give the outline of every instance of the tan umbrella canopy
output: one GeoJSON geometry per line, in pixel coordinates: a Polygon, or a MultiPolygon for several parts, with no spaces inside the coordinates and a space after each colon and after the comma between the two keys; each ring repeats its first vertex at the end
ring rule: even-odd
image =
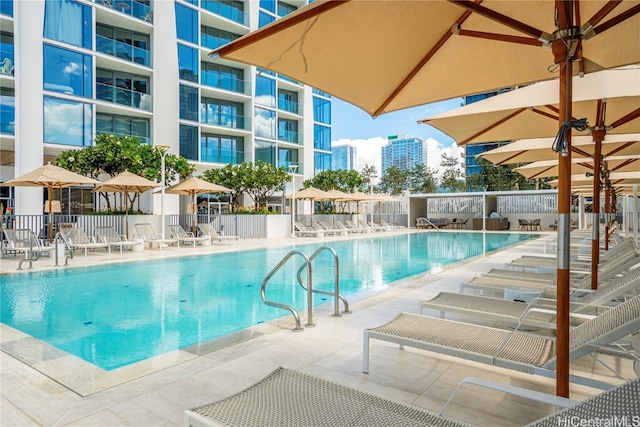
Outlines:
{"type": "Polygon", "coordinates": [[[52,226],[52,192],[53,188],[59,189],[76,185],[99,184],[101,182],[91,178],[83,176],[54,165],[49,162],[48,164],[38,168],[28,173],[5,182],[0,185],[4,187],[22,186],[43,187],[47,188],[48,211],[49,215],[48,228],[48,235],[50,243],[53,239],[52,226]]]}
{"type": "MultiPolygon", "coordinates": [[[[308,187],[296,192],[294,198],[297,199],[306,199],[311,201],[311,226],[313,226],[313,219],[314,201],[331,200],[331,196],[326,192],[317,188],[313,187],[308,187]]],[[[287,198],[292,198],[293,195],[288,195],[287,198]]]]}
{"type": "MultiPolygon", "coordinates": [[[[524,165],[514,169],[517,172],[521,174],[528,179],[533,179],[553,177],[558,176],[558,160],[544,160],[524,165]]],[[[628,156],[611,156],[604,159],[607,165],[607,170],[614,172],[631,172],[640,170],[640,155],[630,155],[628,156]]],[[[593,159],[587,158],[573,158],[571,170],[572,174],[594,174],[594,163],[593,159]]]]}
{"type": "MultiPolygon", "coordinates": [[[[613,172],[608,176],[612,186],[615,186],[620,184],[625,185],[636,184],[640,184],[640,171],[635,171],[631,172],[613,172]]],[[[578,187],[591,184],[592,180],[593,179],[583,174],[571,175],[571,180],[574,186],[578,187]]],[[[559,180],[557,179],[547,182],[553,187],[559,187],[559,180]]]]}
{"type": "MultiPolygon", "coordinates": [[[[426,123],[449,135],[460,145],[477,142],[488,142],[512,139],[550,137],[555,136],[558,131],[559,80],[554,80],[534,84],[420,120],[419,123],[426,123]]],[[[633,120],[640,117],[640,68],[629,68],[602,71],[581,77],[573,77],[573,117],[586,119],[592,127],[597,123],[599,114],[599,102],[606,101],[607,134],[640,133],[640,120],[633,120]]]]}
{"type": "MultiPolygon", "coordinates": [[[[397,2],[356,0],[346,1],[318,0],[284,18],[240,38],[214,51],[213,55],[254,65],[283,74],[359,106],[373,116],[426,103],[560,77],[558,127],[572,119],[572,77],[575,72],[588,73],[640,62],[640,37],[635,36],[640,25],[640,2],[636,0],[617,2],[598,0],[514,1],[506,0],[486,0],[482,2],[452,0],[403,2],[400,8],[397,2]]],[[[560,161],[559,218],[558,234],[560,238],[557,281],[557,395],[569,397],[569,274],[570,260],[569,241],[571,200],[570,191],[571,127],[561,126],[560,137],[570,153],[560,161]]]]}
{"type": "MultiPolygon", "coordinates": [[[[536,138],[532,139],[523,139],[479,154],[475,157],[483,158],[497,165],[531,162],[545,160],[557,160],[557,154],[552,148],[554,138],[536,138]]],[[[602,142],[602,156],[623,155],[640,155],[640,134],[633,134],[611,135],[607,134],[602,142]]],[[[572,140],[572,157],[593,157],[595,145],[591,136],[574,136],[572,140]]]]}
{"type": "Polygon", "coordinates": [[[219,193],[232,192],[233,190],[218,184],[213,183],[194,177],[192,177],[165,189],[165,193],[172,194],[188,195],[192,197],[191,206],[194,206],[192,228],[192,232],[195,236],[196,220],[196,213],[195,209],[196,203],[195,199],[197,194],[219,193]]]}
{"type": "Polygon", "coordinates": [[[128,171],[125,171],[103,182],[92,191],[97,192],[120,192],[124,193],[125,199],[125,218],[126,236],[128,239],[128,217],[129,201],[128,197],[129,193],[142,193],[154,188],[159,187],[161,184],[155,182],[128,171]]]}

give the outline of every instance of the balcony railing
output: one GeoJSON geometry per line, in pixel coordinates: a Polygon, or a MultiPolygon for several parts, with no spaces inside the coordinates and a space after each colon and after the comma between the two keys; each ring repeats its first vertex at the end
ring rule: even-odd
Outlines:
{"type": "Polygon", "coordinates": [[[286,130],[278,130],[278,140],[293,143],[300,144],[300,138],[301,140],[300,133],[298,132],[290,131],[286,130]]]}
{"type": "Polygon", "coordinates": [[[202,112],[200,116],[201,116],[201,123],[212,125],[219,126],[236,129],[249,130],[251,129],[251,118],[246,116],[237,115],[229,114],[213,114],[206,112],[202,112]]]}
{"type": "Polygon", "coordinates": [[[241,151],[226,150],[222,150],[206,148],[204,144],[201,144],[201,161],[204,162],[216,163],[231,164],[240,164],[244,162],[246,157],[245,152],[241,151]]]}
{"type": "Polygon", "coordinates": [[[147,50],[140,48],[102,36],[96,34],[96,51],[142,65],[149,67],[151,66],[151,52],[147,50]]]}
{"type": "Polygon", "coordinates": [[[206,34],[201,34],[201,46],[212,50],[227,44],[234,40],[234,38],[225,38],[213,36],[206,34]]]}
{"type": "Polygon", "coordinates": [[[290,161],[284,160],[280,160],[278,163],[278,167],[285,167],[289,173],[302,174],[304,174],[303,166],[301,163],[297,162],[290,161]],[[295,170],[295,172],[291,171],[295,170]]]}
{"type": "Polygon", "coordinates": [[[300,105],[299,103],[280,98],[278,100],[278,108],[281,110],[293,113],[294,114],[299,114],[300,109],[300,105]]]}
{"type": "Polygon", "coordinates": [[[293,79],[284,75],[280,74],[278,74],[278,78],[288,82],[298,85],[302,86],[301,85],[301,83],[296,80],[293,79]]]}
{"type": "Polygon", "coordinates": [[[249,95],[251,87],[246,81],[228,77],[217,72],[213,72],[201,71],[201,84],[207,86],[239,93],[249,95]]]}
{"type": "Polygon", "coordinates": [[[243,11],[239,9],[215,0],[202,0],[201,3],[201,7],[206,10],[240,24],[244,26],[248,26],[248,14],[243,11]]]}
{"type": "Polygon", "coordinates": [[[152,23],[153,19],[152,9],[149,5],[133,0],[95,0],[95,2],[101,4],[106,7],[111,8],[119,12],[147,22],[152,23]]]}
{"type": "Polygon", "coordinates": [[[148,94],[114,86],[100,83],[96,83],[96,99],[114,103],[139,109],[146,111],[152,111],[152,96],[148,94]]]}
{"type": "Polygon", "coordinates": [[[129,133],[113,132],[109,130],[106,130],[96,129],[96,135],[103,133],[114,135],[123,136],[130,136],[137,137],[143,143],[148,145],[152,145],[152,139],[149,137],[142,136],[138,135],[133,135],[129,133]]]}

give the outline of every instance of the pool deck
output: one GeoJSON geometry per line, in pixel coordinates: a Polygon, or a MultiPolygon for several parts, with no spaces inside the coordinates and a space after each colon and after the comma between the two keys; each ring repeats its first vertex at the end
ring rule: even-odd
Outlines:
{"type": "MultiPolygon", "coordinates": [[[[330,307],[319,307],[314,314],[315,327],[293,333],[291,316],[267,324],[259,325],[237,336],[235,343],[204,345],[198,348],[180,350],[170,356],[135,365],[105,379],[105,373],[89,369],[76,359],[47,348],[35,340],[4,325],[0,325],[0,426],[178,426],[183,425],[184,410],[229,396],[253,384],[279,366],[286,366],[402,402],[438,412],[458,383],[466,376],[473,376],[554,394],[554,380],[410,348],[401,351],[393,344],[372,340],[370,355],[370,374],[362,374],[362,338],[364,329],[384,324],[400,312],[418,312],[417,302],[431,298],[441,291],[457,292],[459,284],[525,254],[541,254],[545,240],[556,236],[543,233],[543,237],[500,251],[459,263],[438,273],[421,275],[400,282],[384,292],[365,295],[349,302],[354,313],[332,318],[330,307]]],[[[480,426],[522,426],[552,412],[552,407],[495,391],[469,387],[460,392],[444,414],[480,426]]],[[[71,266],[92,265],[115,262],[290,245],[293,238],[241,240],[224,245],[155,249],[138,252],[91,252],[86,258],[80,251],[70,262],[71,266]]],[[[571,364],[572,373],[613,383],[620,383],[611,373],[588,356],[571,364]]],[[[609,361],[627,376],[634,377],[630,360],[598,356],[609,361]]],[[[381,235],[381,234],[295,239],[296,243],[321,242],[381,235]]],[[[20,258],[10,256],[0,260],[0,273],[15,273],[20,258]]],[[[598,392],[594,389],[572,384],[570,397],[580,400],[598,392]]],[[[34,270],[53,267],[55,261],[44,258],[34,263],[34,270]]],[[[490,323],[448,314],[447,318],[486,324],[490,323]]],[[[306,312],[301,314],[303,325],[306,320],[306,312]]],[[[264,266],[265,274],[273,266],[264,266]]],[[[437,311],[424,313],[437,316],[437,311]]]]}

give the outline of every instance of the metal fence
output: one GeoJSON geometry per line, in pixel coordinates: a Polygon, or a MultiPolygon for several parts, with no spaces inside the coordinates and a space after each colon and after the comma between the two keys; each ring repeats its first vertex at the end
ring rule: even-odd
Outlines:
{"type": "Polygon", "coordinates": [[[497,197],[498,210],[501,214],[520,213],[557,213],[557,194],[523,194],[521,195],[501,195],[497,197]]]}
{"type": "Polygon", "coordinates": [[[480,194],[479,196],[451,197],[440,197],[427,199],[427,206],[429,214],[477,214],[483,212],[483,198],[480,194]]]}

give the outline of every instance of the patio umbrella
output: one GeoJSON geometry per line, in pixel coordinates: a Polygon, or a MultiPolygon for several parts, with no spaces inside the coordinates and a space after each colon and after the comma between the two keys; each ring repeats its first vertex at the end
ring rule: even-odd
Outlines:
{"type": "MultiPolygon", "coordinates": [[[[552,148],[554,138],[534,138],[518,140],[512,143],[478,154],[476,157],[485,159],[497,165],[520,163],[525,163],[544,160],[557,160],[557,154],[552,148]]],[[[602,156],[625,155],[640,155],[640,134],[631,134],[613,135],[607,134],[602,142],[601,152],[602,156]]],[[[583,158],[589,158],[593,156],[595,145],[591,136],[577,136],[572,139],[572,157],[583,158]]]]}
{"type": "MultiPolygon", "coordinates": [[[[518,167],[513,169],[528,179],[535,179],[553,177],[558,176],[558,160],[543,160],[518,167]]],[[[603,158],[607,165],[607,170],[613,172],[631,172],[640,170],[640,155],[630,155],[628,156],[612,156],[603,158]]],[[[594,160],[590,158],[574,158],[572,161],[571,170],[572,174],[587,174],[594,175],[594,160]]]]}
{"type": "Polygon", "coordinates": [[[378,206],[379,222],[381,218],[381,206],[382,202],[398,202],[399,200],[387,194],[381,194],[375,194],[371,196],[372,200],[376,201],[378,202],[378,206]]]}
{"type": "Polygon", "coordinates": [[[333,220],[333,225],[335,229],[336,222],[335,215],[336,211],[335,204],[336,201],[345,201],[349,198],[348,194],[340,190],[336,189],[332,189],[328,191],[327,192],[328,196],[328,200],[331,200],[333,207],[333,213],[334,211],[333,220]]]}
{"type": "Polygon", "coordinates": [[[129,193],[142,193],[154,188],[159,187],[161,184],[147,179],[131,172],[125,171],[108,180],[103,182],[92,191],[97,192],[120,192],[124,193],[125,199],[125,219],[126,237],[128,240],[128,219],[129,201],[128,197],[129,193]]]}
{"type": "MultiPolygon", "coordinates": [[[[313,227],[313,221],[314,201],[330,200],[330,195],[326,192],[322,190],[318,189],[314,187],[307,187],[295,193],[295,199],[306,199],[311,201],[311,214],[310,223],[313,227]]],[[[292,195],[288,195],[287,198],[292,198],[292,195]]]]}
{"type": "Polygon", "coordinates": [[[97,184],[101,182],[91,178],[83,176],[54,165],[49,163],[34,170],[28,173],[5,182],[0,185],[4,187],[17,186],[24,186],[43,187],[47,188],[48,218],[48,237],[50,242],[53,242],[52,223],[52,216],[53,212],[52,203],[52,192],[53,188],[59,189],[76,185],[97,184]]]}
{"type": "Polygon", "coordinates": [[[188,195],[192,197],[192,201],[191,206],[194,207],[192,227],[192,232],[195,236],[196,220],[197,212],[195,208],[196,204],[196,194],[202,194],[215,193],[232,192],[233,190],[223,186],[200,179],[201,178],[192,177],[165,189],[165,193],[172,194],[188,195]]]}
{"type": "Polygon", "coordinates": [[[557,387],[557,394],[566,397],[569,393],[569,274],[570,174],[572,79],[574,72],[586,73],[640,62],[640,37],[634,37],[640,25],[640,2],[633,0],[618,2],[602,0],[511,1],[487,0],[482,3],[464,0],[403,2],[402,7],[393,1],[326,1],[318,0],[284,18],[240,38],[213,52],[213,56],[244,62],[274,71],[310,85],[360,107],[373,116],[421,104],[554,78],[559,74],[559,134],[569,153],[560,163],[562,185],[559,191],[559,235],[565,244],[559,245],[558,268],[557,387]]]}

